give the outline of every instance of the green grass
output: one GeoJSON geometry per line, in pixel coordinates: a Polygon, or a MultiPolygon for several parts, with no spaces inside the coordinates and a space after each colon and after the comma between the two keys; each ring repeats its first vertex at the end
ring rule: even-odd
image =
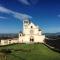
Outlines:
{"type": "MultiPolygon", "coordinates": [[[[43,44],[16,44],[8,46],[0,47],[0,50],[4,48],[7,48],[12,49],[12,53],[8,54],[7,56],[7,60],[60,60],[60,53],[56,52],[52,50],[51,50],[43,44]]],[[[0,57],[1,58],[1,54],[0,57]]],[[[1,60],[2,59],[0,59],[0,60],[1,60]]],[[[4,60],[4,59],[3,58],[3,60],[4,60]]]]}

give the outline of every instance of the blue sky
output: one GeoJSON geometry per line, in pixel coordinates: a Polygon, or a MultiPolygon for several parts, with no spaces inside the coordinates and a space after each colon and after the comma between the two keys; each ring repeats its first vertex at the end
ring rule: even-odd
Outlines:
{"type": "Polygon", "coordinates": [[[51,32],[49,33],[54,32],[52,33],[60,32],[60,0],[0,0],[0,33],[18,33],[21,29],[22,31],[22,22],[25,17],[30,18],[31,21],[36,24],[39,25],[39,28],[40,26],[45,33],[47,32],[51,32]]]}

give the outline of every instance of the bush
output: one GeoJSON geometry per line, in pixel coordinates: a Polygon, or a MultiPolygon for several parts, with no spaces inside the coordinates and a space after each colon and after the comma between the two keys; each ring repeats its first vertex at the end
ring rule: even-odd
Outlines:
{"type": "Polygon", "coordinates": [[[7,54],[11,53],[12,52],[11,49],[1,49],[0,53],[1,52],[7,54]]]}

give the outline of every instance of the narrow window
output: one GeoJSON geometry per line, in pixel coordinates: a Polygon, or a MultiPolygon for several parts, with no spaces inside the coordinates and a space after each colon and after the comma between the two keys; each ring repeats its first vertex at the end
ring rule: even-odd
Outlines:
{"type": "Polygon", "coordinates": [[[30,27],[33,28],[33,26],[30,27]]]}
{"type": "Polygon", "coordinates": [[[21,37],[21,34],[20,35],[21,37]]]}

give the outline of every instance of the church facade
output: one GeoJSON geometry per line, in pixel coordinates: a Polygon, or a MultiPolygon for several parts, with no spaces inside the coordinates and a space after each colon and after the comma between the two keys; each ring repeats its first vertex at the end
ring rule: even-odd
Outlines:
{"type": "Polygon", "coordinates": [[[45,37],[46,36],[42,34],[42,30],[37,26],[30,21],[28,20],[30,19],[26,19],[24,20],[23,21],[23,31],[19,33],[19,38],[7,39],[3,40],[5,39],[0,40],[0,45],[6,45],[16,43],[44,43],[45,37]]]}
{"type": "Polygon", "coordinates": [[[42,34],[42,30],[37,26],[27,19],[26,19],[24,20],[23,21],[23,32],[20,32],[19,35],[19,42],[22,43],[44,43],[45,35],[42,34]]]}

